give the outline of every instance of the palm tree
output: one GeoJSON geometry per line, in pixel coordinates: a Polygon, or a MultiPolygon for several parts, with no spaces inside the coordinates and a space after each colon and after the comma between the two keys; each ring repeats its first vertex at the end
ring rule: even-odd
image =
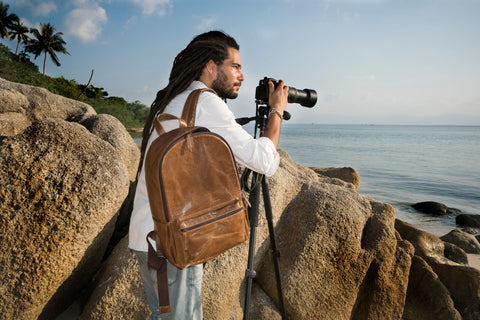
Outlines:
{"type": "Polygon", "coordinates": [[[19,21],[15,21],[11,26],[10,39],[13,40],[17,37],[17,45],[15,54],[17,55],[19,47],[19,46],[22,41],[26,43],[30,38],[28,35],[29,31],[29,29],[19,21]]]}
{"type": "Polygon", "coordinates": [[[4,1],[0,2],[0,34],[1,38],[9,37],[8,36],[8,30],[6,29],[10,29],[13,22],[15,21],[19,21],[19,19],[17,15],[13,14],[8,14],[8,11],[10,6],[8,4],[4,4],[3,2],[4,1]]]}
{"type": "Polygon", "coordinates": [[[43,51],[45,54],[43,68],[43,75],[45,75],[45,69],[47,56],[47,52],[49,54],[52,60],[57,66],[61,65],[57,56],[56,52],[67,54],[69,53],[64,46],[66,43],[62,37],[63,33],[59,32],[55,33],[56,29],[49,23],[45,24],[40,24],[40,30],[33,28],[29,30],[36,39],[31,39],[27,41],[25,47],[25,51],[34,54],[36,59],[43,51]]]}

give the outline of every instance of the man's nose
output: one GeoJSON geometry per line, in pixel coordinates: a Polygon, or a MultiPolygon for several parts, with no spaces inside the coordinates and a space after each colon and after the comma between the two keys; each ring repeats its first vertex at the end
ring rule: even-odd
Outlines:
{"type": "Polygon", "coordinates": [[[239,70],[239,75],[238,80],[240,81],[244,81],[245,79],[245,78],[242,72],[240,71],[239,70]]]}

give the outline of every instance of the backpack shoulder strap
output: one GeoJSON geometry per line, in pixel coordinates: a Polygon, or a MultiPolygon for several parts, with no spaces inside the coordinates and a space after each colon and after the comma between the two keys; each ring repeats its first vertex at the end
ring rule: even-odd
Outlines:
{"type": "Polygon", "coordinates": [[[152,245],[148,239],[149,237],[156,241],[157,241],[155,231],[151,231],[147,236],[148,250],[147,261],[148,267],[156,270],[157,274],[157,286],[158,294],[159,312],[164,313],[171,312],[170,302],[169,297],[168,280],[167,269],[167,263],[166,259],[161,252],[156,252],[152,245]]]}
{"type": "Polygon", "coordinates": [[[177,118],[176,116],[166,113],[161,113],[156,116],[154,123],[155,128],[158,134],[161,135],[166,132],[161,122],[167,120],[178,120],[179,122],[179,126],[182,127],[186,127],[187,125],[186,121],[185,120],[181,118],[177,118]]]}
{"type": "Polygon", "coordinates": [[[185,120],[187,123],[187,125],[193,127],[195,124],[196,108],[198,100],[201,94],[202,93],[208,91],[213,93],[216,94],[216,93],[213,89],[207,88],[203,88],[201,89],[197,89],[191,92],[188,97],[185,103],[181,118],[185,120]]]}

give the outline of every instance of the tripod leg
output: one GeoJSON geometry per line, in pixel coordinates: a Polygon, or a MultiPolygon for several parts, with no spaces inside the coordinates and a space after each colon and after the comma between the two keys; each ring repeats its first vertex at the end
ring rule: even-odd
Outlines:
{"type": "MultiPolygon", "coordinates": [[[[261,186],[257,184],[251,192],[249,199],[251,206],[248,211],[250,224],[250,233],[249,246],[248,261],[246,273],[246,290],[245,294],[244,315],[243,319],[247,320],[249,316],[249,309],[253,278],[255,278],[256,274],[253,268],[254,262],[255,247],[256,235],[256,228],[258,224],[259,199],[261,186]]],[[[258,178],[261,178],[258,173],[254,172],[253,175],[253,181],[257,181],[258,178]]]]}
{"type": "Polygon", "coordinates": [[[265,178],[262,181],[262,188],[266,217],[268,224],[269,231],[272,251],[273,255],[276,277],[277,283],[277,287],[281,306],[282,316],[284,320],[288,319],[285,306],[283,291],[281,283],[280,271],[279,262],[280,252],[277,248],[274,229],[273,220],[272,209],[269,192],[268,185],[265,178]]]}

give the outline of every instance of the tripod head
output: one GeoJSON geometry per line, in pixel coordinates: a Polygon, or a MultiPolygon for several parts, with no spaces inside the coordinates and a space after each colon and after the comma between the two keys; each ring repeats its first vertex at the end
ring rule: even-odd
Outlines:
{"type": "MultiPolygon", "coordinates": [[[[269,113],[271,108],[268,104],[261,100],[256,99],[256,114],[254,117],[250,117],[236,118],[236,122],[242,126],[247,124],[254,120],[255,120],[255,127],[254,138],[258,137],[256,136],[259,129],[261,136],[266,128],[268,121],[269,113]]],[[[291,114],[284,110],[283,117],[284,120],[288,120],[291,118],[291,114]]]]}

